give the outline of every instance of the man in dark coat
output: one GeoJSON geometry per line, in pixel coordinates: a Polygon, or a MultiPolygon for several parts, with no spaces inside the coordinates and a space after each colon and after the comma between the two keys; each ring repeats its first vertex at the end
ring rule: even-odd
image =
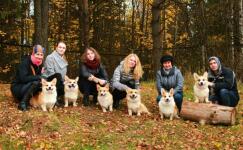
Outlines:
{"type": "Polygon", "coordinates": [[[238,93],[236,80],[234,72],[232,70],[221,65],[221,63],[218,57],[213,56],[209,58],[208,63],[209,61],[209,66],[208,79],[209,81],[214,83],[215,84],[211,87],[209,99],[210,100],[213,102],[218,102],[218,104],[226,106],[235,107],[238,103],[239,99],[239,95],[238,93]]]}

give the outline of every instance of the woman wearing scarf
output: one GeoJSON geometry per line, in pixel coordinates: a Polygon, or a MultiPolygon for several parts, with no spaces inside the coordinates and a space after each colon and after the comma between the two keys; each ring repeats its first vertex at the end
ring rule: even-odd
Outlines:
{"type": "Polygon", "coordinates": [[[96,103],[97,101],[97,95],[98,93],[96,88],[96,84],[98,84],[102,86],[106,85],[108,82],[108,76],[106,71],[104,67],[101,63],[100,55],[98,53],[94,48],[90,47],[88,48],[86,48],[85,51],[81,57],[82,62],[80,71],[79,75],[79,79],[78,83],[80,92],[83,93],[83,101],[82,101],[84,106],[88,106],[89,104],[89,95],[93,95],[93,102],[96,103]]]}
{"type": "Polygon", "coordinates": [[[67,45],[63,42],[58,42],[56,48],[51,54],[46,57],[45,64],[44,63],[45,69],[43,75],[47,80],[48,81],[50,81],[55,78],[57,79],[57,85],[56,83],[57,89],[57,101],[56,105],[59,106],[61,105],[59,104],[64,104],[64,100],[60,99],[62,98],[60,97],[64,95],[64,79],[67,72],[67,68],[68,64],[65,56],[66,46],[67,45]]]}
{"type": "Polygon", "coordinates": [[[17,69],[15,78],[11,85],[11,91],[14,97],[19,101],[19,105],[18,108],[23,111],[26,111],[28,107],[29,103],[29,101],[33,95],[37,94],[41,89],[41,85],[40,83],[41,79],[41,75],[43,71],[43,61],[45,50],[41,45],[34,45],[32,55],[25,57],[20,64],[17,69]]]}
{"type": "Polygon", "coordinates": [[[221,105],[227,106],[234,107],[238,104],[239,99],[239,95],[238,93],[236,80],[234,72],[232,70],[221,65],[221,63],[218,57],[213,56],[211,57],[210,57],[208,61],[209,63],[208,80],[211,82],[212,82],[215,84],[211,87],[209,99],[210,100],[213,102],[216,102],[221,105]]]}
{"type": "Polygon", "coordinates": [[[184,79],[181,72],[180,71],[177,67],[173,65],[173,57],[169,55],[165,55],[161,57],[160,61],[162,66],[161,66],[160,70],[157,71],[156,78],[156,83],[158,94],[156,101],[159,102],[161,98],[161,88],[162,88],[168,91],[172,88],[174,89],[174,99],[177,107],[179,111],[180,112],[183,99],[183,85],[184,79]]]}

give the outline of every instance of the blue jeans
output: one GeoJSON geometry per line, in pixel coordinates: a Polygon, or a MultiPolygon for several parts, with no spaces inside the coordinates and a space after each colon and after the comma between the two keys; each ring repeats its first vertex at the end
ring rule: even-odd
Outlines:
{"type": "Polygon", "coordinates": [[[218,101],[218,104],[226,106],[234,107],[238,104],[239,98],[235,92],[227,89],[222,89],[214,95],[210,95],[209,98],[210,101],[218,101]]]}
{"type": "MultiPolygon", "coordinates": [[[[183,92],[178,92],[174,94],[174,99],[177,107],[180,113],[181,109],[181,108],[183,100],[183,92]]],[[[158,95],[156,99],[156,100],[158,104],[161,98],[161,95],[158,95]]]]}

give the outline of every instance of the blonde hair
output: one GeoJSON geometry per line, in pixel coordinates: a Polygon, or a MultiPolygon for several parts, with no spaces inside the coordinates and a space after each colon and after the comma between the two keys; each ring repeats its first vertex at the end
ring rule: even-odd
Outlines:
{"type": "Polygon", "coordinates": [[[135,80],[139,80],[142,76],[143,75],[143,71],[142,68],[141,63],[138,56],[136,54],[132,53],[130,54],[124,58],[124,62],[123,67],[125,74],[129,74],[129,73],[131,69],[129,66],[129,60],[131,57],[135,57],[136,63],[136,64],[133,71],[133,75],[135,80]]]}
{"type": "Polygon", "coordinates": [[[100,61],[101,58],[98,52],[92,47],[88,47],[88,49],[87,47],[81,57],[81,61],[85,63],[87,62],[87,54],[88,50],[92,51],[95,55],[95,59],[98,61],[100,61]]]}

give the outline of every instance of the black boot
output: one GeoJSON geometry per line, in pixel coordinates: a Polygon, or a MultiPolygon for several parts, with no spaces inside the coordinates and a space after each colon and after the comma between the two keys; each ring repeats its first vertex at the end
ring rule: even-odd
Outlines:
{"type": "Polygon", "coordinates": [[[89,96],[88,95],[84,95],[83,98],[82,102],[84,106],[88,106],[89,104],[89,96]]]}
{"type": "Polygon", "coordinates": [[[117,100],[114,100],[113,104],[113,108],[116,109],[120,108],[119,107],[120,100],[116,99],[117,100]]]}
{"type": "Polygon", "coordinates": [[[97,95],[93,95],[93,104],[97,104],[98,100],[97,102],[97,95]]]}
{"type": "Polygon", "coordinates": [[[21,100],[19,105],[18,108],[19,110],[26,111],[28,109],[29,103],[30,100],[33,95],[33,94],[37,92],[37,88],[39,84],[38,82],[35,83],[34,81],[33,83],[27,91],[21,100]]]}

